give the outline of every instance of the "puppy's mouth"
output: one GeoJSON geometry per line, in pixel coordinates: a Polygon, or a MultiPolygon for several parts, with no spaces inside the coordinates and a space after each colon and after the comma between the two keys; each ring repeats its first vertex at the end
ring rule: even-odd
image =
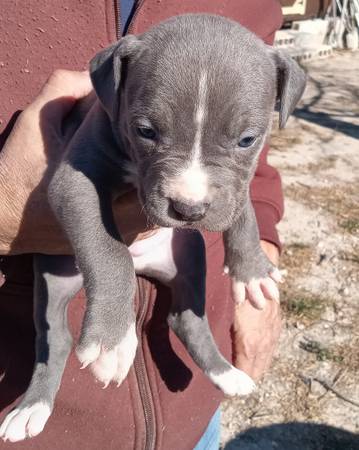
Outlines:
{"type": "Polygon", "coordinates": [[[153,204],[149,200],[144,203],[144,209],[149,220],[152,223],[162,227],[181,228],[204,230],[214,232],[221,232],[227,230],[230,226],[233,220],[232,214],[225,212],[219,208],[216,208],[216,205],[211,205],[203,216],[196,217],[194,214],[191,218],[186,218],[174,208],[172,203],[168,198],[164,197],[158,200],[153,204]]]}
{"type": "Polygon", "coordinates": [[[151,222],[157,225],[165,227],[174,227],[179,228],[186,227],[190,228],[191,227],[200,227],[200,224],[203,218],[199,219],[186,219],[179,213],[174,209],[171,203],[168,199],[164,199],[163,207],[159,208],[158,205],[155,207],[151,207],[151,205],[147,203],[144,208],[148,217],[151,222]]]}

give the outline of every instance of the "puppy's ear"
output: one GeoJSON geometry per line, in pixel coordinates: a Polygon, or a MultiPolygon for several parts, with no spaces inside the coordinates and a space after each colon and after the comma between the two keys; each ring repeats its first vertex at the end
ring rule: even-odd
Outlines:
{"type": "Polygon", "coordinates": [[[284,52],[271,48],[270,52],[272,53],[277,67],[277,98],[279,105],[279,127],[283,128],[285,125],[289,116],[293,111],[296,105],[300,99],[304,91],[306,83],[306,73],[300,67],[294,59],[284,52]]]}
{"type": "Polygon", "coordinates": [[[124,60],[139,53],[143,43],[133,35],[129,35],[124,37],[109,47],[96,54],[94,58],[90,62],[90,75],[94,89],[102,105],[109,116],[112,120],[116,116],[118,108],[119,96],[119,91],[123,69],[124,60]]]}

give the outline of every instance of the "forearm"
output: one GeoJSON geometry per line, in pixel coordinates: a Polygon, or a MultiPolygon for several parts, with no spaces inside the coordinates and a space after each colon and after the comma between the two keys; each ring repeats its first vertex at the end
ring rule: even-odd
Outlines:
{"type": "Polygon", "coordinates": [[[242,282],[249,283],[251,279],[265,277],[272,267],[262,251],[260,244],[260,239],[254,211],[249,197],[238,219],[224,234],[224,238],[226,257],[225,261],[228,268],[228,272],[231,277],[242,282]]]}
{"type": "Polygon", "coordinates": [[[33,124],[26,113],[22,113],[18,118],[0,153],[0,254],[14,254],[26,251],[21,244],[24,228],[30,230],[26,235],[27,245],[36,249],[35,239],[39,234],[39,229],[43,228],[43,217],[47,217],[49,210],[46,200],[45,192],[41,192],[39,185],[47,166],[43,155],[39,158],[36,152],[27,155],[26,149],[31,147],[38,138],[34,136],[29,143],[32,135],[31,130],[33,124]],[[35,214],[29,214],[31,209],[36,210],[35,214]],[[34,200],[34,194],[35,190],[37,194],[34,200]],[[37,157],[32,159],[33,154],[37,157]]]}
{"type": "Polygon", "coordinates": [[[3,152],[0,155],[0,254],[5,254],[9,253],[11,243],[18,233],[20,223],[18,219],[19,215],[19,207],[17,199],[21,197],[21,193],[16,187],[14,176],[10,172],[5,158],[3,152]]]}
{"type": "Polygon", "coordinates": [[[250,194],[257,221],[260,238],[275,245],[280,249],[281,245],[279,237],[276,228],[277,223],[281,220],[284,210],[283,194],[280,175],[277,170],[268,164],[267,159],[267,155],[270,147],[266,144],[261,153],[255,175],[250,187],[250,194]]]}

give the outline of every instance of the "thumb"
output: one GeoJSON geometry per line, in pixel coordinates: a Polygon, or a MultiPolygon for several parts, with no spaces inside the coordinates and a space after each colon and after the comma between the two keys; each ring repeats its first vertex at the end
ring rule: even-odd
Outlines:
{"type": "Polygon", "coordinates": [[[87,96],[93,89],[88,71],[80,72],[65,70],[55,70],[47,81],[34,101],[30,106],[31,109],[36,109],[38,113],[43,107],[51,102],[53,106],[51,109],[56,116],[62,118],[69,112],[76,102],[78,100],[87,96]]]}

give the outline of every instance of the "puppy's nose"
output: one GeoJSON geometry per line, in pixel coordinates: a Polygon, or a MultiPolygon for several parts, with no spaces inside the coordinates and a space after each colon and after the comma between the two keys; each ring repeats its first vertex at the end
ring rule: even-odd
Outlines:
{"type": "Polygon", "coordinates": [[[210,205],[209,203],[203,202],[191,203],[187,203],[180,201],[171,199],[172,206],[178,215],[180,219],[187,221],[193,222],[201,220],[205,215],[210,205]]]}

